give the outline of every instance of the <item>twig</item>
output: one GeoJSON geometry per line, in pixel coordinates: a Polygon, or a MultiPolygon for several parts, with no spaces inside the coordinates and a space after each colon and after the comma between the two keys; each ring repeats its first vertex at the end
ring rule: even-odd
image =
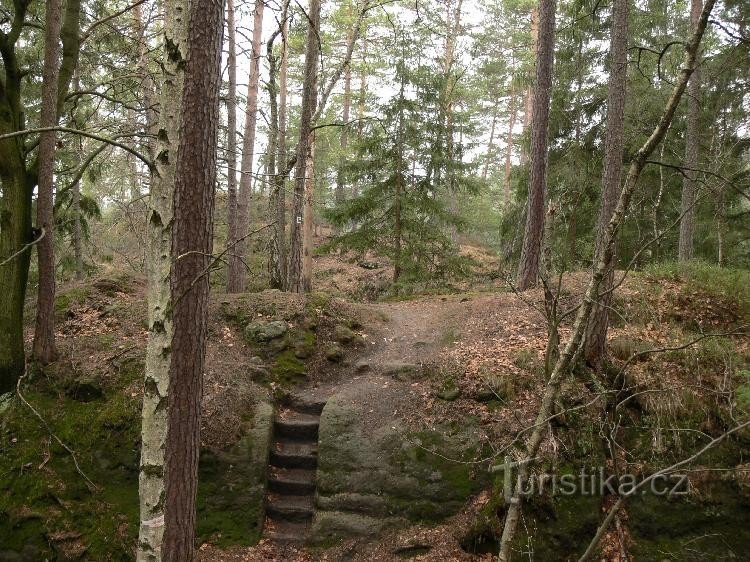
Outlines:
{"type": "Polygon", "coordinates": [[[54,131],[76,134],[97,140],[120,148],[132,154],[142,161],[150,170],[154,168],[154,162],[136,150],[122,143],[88,132],[68,127],[54,126],[56,127],[43,127],[31,129],[27,129],[10,133],[0,135],[0,140],[4,140],[21,136],[38,133],[54,131]]]}
{"type": "Polygon", "coordinates": [[[653,474],[645,479],[622,494],[609,511],[583,555],[580,557],[578,562],[585,562],[590,559],[600,540],[620,508],[626,498],[633,495],[647,484],[656,478],[670,474],[679,468],[690,463],[718,444],[732,434],[742,430],[750,425],[750,419],[726,432],[720,436],[714,439],[693,455],[653,474]]]}
{"type": "Polygon", "coordinates": [[[46,233],[44,227],[42,227],[40,236],[31,242],[25,245],[18,251],[13,254],[2,262],[0,262],[0,267],[4,266],[18,256],[22,254],[33,246],[41,241],[44,237],[46,233]]]}
{"type": "Polygon", "coordinates": [[[75,452],[58,437],[51,429],[49,425],[41,415],[26,399],[22,394],[20,390],[21,384],[28,372],[25,365],[23,373],[17,382],[16,388],[16,392],[19,398],[34,414],[36,416],[52,438],[64,449],[69,453],[74,463],[77,472],[82,476],[89,486],[90,491],[98,491],[98,486],[92,482],[90,478],[84,473],[79,464],[75,452]]]}

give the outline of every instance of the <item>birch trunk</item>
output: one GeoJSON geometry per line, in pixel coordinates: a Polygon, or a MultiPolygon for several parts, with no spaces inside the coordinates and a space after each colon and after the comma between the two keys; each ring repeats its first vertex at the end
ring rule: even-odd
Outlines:
{"type": "Polygon", "coordinates": [[[132,7],[133,30],[138,42],[138,46],[139,54],[137,64],[138,71],[140,75],[143,100],[145,110],[146,124],[146,132],[148,136],[146,143],[148,156],[153,157],[156,149],[156,135],[158,124],[158,113],[155,100],[155,85],[149,69],[148,60],[149,47],[146,36],[147,26],[143,19],[141,4],[137,4],[132,7]]]}
{"type": "Polygon", "coordinates": [[[546,193],[546,181],[548,150],[548,130],[554,51],[555,0],[539,0],[539,36],[533,106],[531,150],[531,169],[525,232],[517,280],[518,290],[525,290],[535,285],[537,280],[544,228],[544,220],[546,193]]]}
{"type": "MultiPolygon", "coordinates": [[[[45,234],[37,245],[39,279],[36,318],[33,345],[33,358],[44,365],[53,362],[57,356],[54,335],[55,264],[54,251],[54,218],[53,214],[54,196],[54,169],[56,150],[56,134],[52,131],[41,133],[39,144],[39,163],[37,213],[37,228],[45,234]]],[[[42,83],[42,101],[40,121],[40,127],[54,127],[57,122],[57,109],[59,66],[58,61],[60,50],[59,41],[62,24],[62,0],[51,0],[46,3],[45,30],[45,44],[42,83]]]]}
{"type": "Polygon", "coordinates": [[[227,293],[237,293],[246,291],[247,277],[244,263],[248,245],[247,240],[238,241],[249,233],[250,224],[249,209],[250,195],[252,188],[253,165],[258,107],[258,92],[260,69],[260,54],[264,5],[263,0],[256,0],[254,10],[251,62],[250,66],[241,163],[239,189],[237,205],[237,222],[236,237],[229,242],[234,246],[229,261],[229,274],[227,282],[227,293]]]}
{"type": "Polygon", "coordinates": [[[179,142],[185,62],[188,57],[187,0],[164,0],[164,45],[159,128],[155,150],[155,167],[152,173],[147,230],[148,316],[149,332],[146,355],[142,415],[140,473],[139,477],[140,523],[137,556],[138,562],[157,562],[162,560],[162,546],[165,524],[165,446],[167,435],[167,412],[173,327],[172,320],[172,302],[170,286],[174,180],[177,153],[179,142]]]}

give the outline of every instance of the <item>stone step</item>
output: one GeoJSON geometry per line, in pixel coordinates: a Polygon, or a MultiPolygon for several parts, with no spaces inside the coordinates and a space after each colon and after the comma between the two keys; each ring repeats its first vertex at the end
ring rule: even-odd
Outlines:
{"type": "Polygon", "coordinates": [[[304,440],[317,440],[319,428],[319,415],[295,412],[288,410],[284,410],[278,415],[274,422],[274,436],[277,438],[282,438],[304,440]]]}
{"type": "Polygon", "coordinates": [[[269,493],[266,500],[266,514],[268,518],[278,521],[311,521],[314,511],[313,495],[285,495],[269,493]]]}
{"type": "Polygon", "coordinates": [[[277,441],[272,446],[269,457],[269,462],[271,466],[283,468],[298,469],[316,469],[318,462],[317,455],[318,451],[316,442],[310,442],[304,443],[292,441],[277,441]]]}
{"type": "Polygon", "coordinates": [[[310,521],[297,521],[275,520],[268,517],[264,530],[264,536],[273,540],[280,542],[304,542],[308,537],[310,530],[310,521]]]}
{"type": "Polygon", "coordinates": [[[309,469],[293,469],[275,467],[271,466],[268,478],[268,491],[284,495],[314,495],[316,487],[315,481],[316,471],[309,469]]]}
{"type": "Polygon", "coordinates": [[[286,408],[295,412],[320,416],[325,405],[325,400],[299,396],[297,395],[289,395],[283,398],[283,403],[286,408]]]}

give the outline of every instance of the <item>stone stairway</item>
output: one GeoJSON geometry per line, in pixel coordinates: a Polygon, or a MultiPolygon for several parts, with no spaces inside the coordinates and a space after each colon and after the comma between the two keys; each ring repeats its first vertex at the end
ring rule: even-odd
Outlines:
{"type": "Polygon", "coordinates": [[[274,421],[273,442],[270,449],[266,501],[266,517],[264,535],[274,540],[286,542],[302,542],[307,538],[314,513],[314,502],[316,487],[316,471],[318,464],[318,438],[319,422],[324,403],[296,401],[291,402],[279,411],[274,421]]]}

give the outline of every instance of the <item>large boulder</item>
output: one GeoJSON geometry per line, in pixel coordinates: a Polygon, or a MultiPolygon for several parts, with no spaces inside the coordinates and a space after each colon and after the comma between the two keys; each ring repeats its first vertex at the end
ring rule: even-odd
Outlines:
{"type": "Polygon", "coordinates": [[[397,386],[381,384],[381,380],[374,377],[343,389],[326,403],[320,419],[317,508],[312,531],[313,540],[322,542],[349,536],[374,534],[386,526],[399,524],[405,521],[436,521],[455,514],[482,484],[474,478],[470,464],[463,462],[475,458],[479,448],[478,433],[471,427],[454,430],[445,427],[426,431],[414,431],[394,414],[394,410],[405,411],[404,390],[397,386]]]}
{"type": "Polygon", "coordinates": [[[269,322],[263,321],[256,321],[247,325],[245,329],[245,335],[248,340],[260,343],[265,343],[284,336],[288,330],[288,326],[286,322],[279,320],[269,322]]]}

